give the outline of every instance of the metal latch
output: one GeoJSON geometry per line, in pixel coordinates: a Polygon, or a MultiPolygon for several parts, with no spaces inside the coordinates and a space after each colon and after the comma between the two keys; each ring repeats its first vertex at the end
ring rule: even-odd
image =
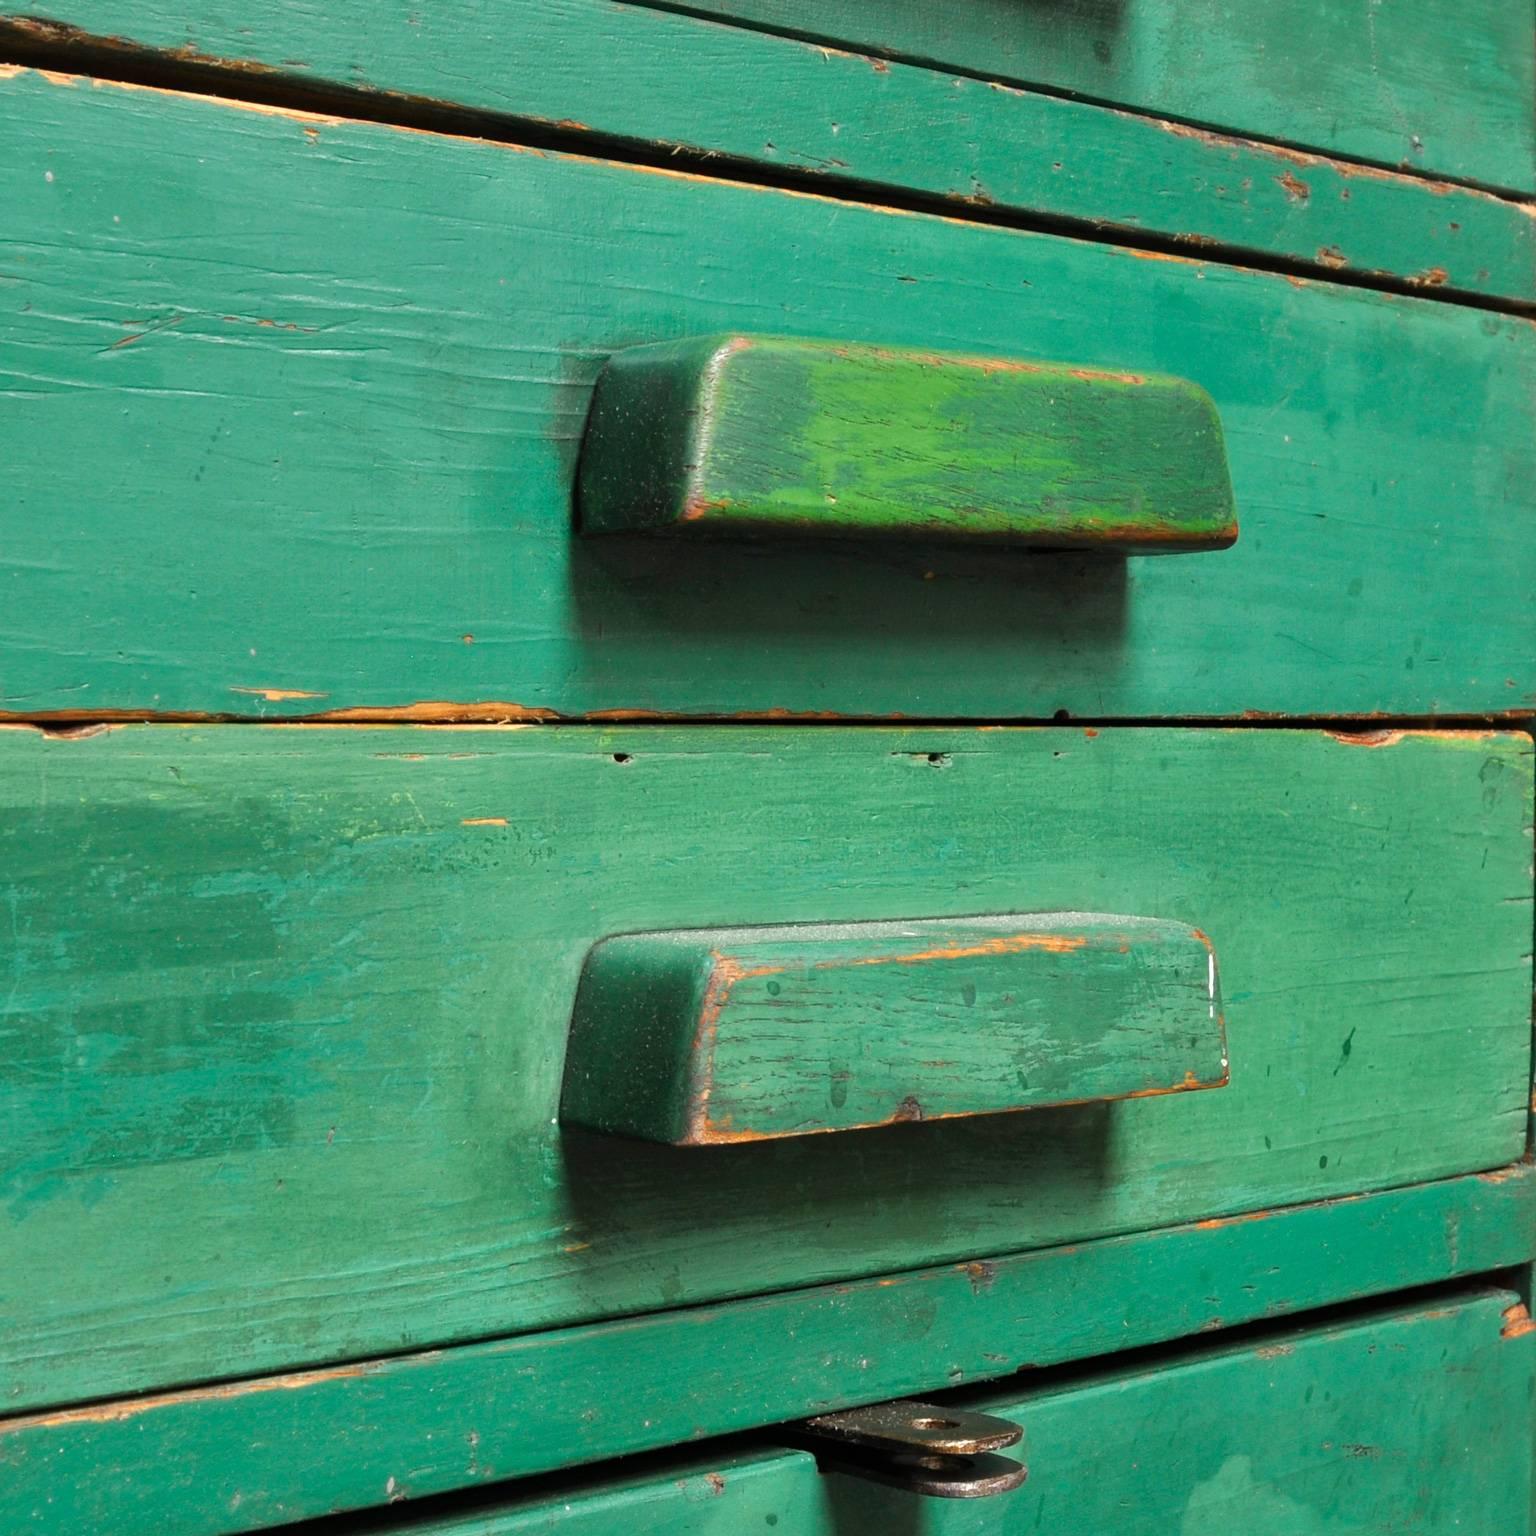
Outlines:
{"type": "Polygon", "coordinates": [[[815,1454],[823,1470],[841,1472],[900,1488],[915,1494],[948,1498],[980,1498],[1007,1492],[1024,1484],[1028,1471],[1022,1463],[994,1453],[1021,1440],[1023,1429],[1011,1421],[967,1410],[909,1400],[899,1400],[812,1417],[790,1427],[789,1439],[815,1454]]]}

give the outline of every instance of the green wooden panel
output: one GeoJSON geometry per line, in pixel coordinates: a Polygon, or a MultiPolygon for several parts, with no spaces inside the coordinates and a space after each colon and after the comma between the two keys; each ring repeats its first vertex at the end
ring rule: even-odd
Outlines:
{"type": "Polygon", "coordinates": [[[571,1480],[491,1501],[477,1501],[473,1508],[431,1514],[398,1507],[377,1511],[371,1518],[305,1523],[294,1536],[381,1536],[536,1536],[553,1531],[563,1536],[776,1536],[773,1526],[786,1536],[813,1536],[827,1529],[828,1513],[824,1483],[810,1454],[780,1449],[744,1450],[739,1446],[721,1449],[710,1459],[697,1457],[616,1478],[571,1480]]]}
{"type": "Polygon", "coordinates": [[[578,485],[582,531],[704,537],[903,539],[1140,554],[1181,553],[1226,548],[1238,533],[1219,419],[1208,394],[1188,381],[999,359],[737,334],[627,349],[612,357],[598,379],[581,449],[578,485]]]}
{"type": "Polygon", "coordinates": [[[1531,1478],[1530,1405],[1536,1382],[1536,1337],[1514,1293],[1496,1290],[1465,1301],[1434,1303],[1095,1377],[1057,1387],[985,1399],[986,1408],[1023,1422],[1030,1476],[1023,1488],[982,1504],[912,1500],[848,1478],[829,1479],[829,1529],[840,1535],[898,1529],[916,1536],[1170,1536],[1377,1536],[1390,1531],[1521,1536],[1526,1531],[1531,1478]]]}
{"type": "MultiPolygon", "coordinates": [[[[986,1399],[984,1407],[1024,1423],[1031,1476],[1024,1487],[1000,1498],[975,1501],[921,1499],[848,1476],[818,1476],[810,1456],[762,1452],[656,1471],[616,1483],[604,1480],[524,1495],[455,1515],[401,1523],[400,1513],[380,1514],[364,1528],[380,1535],[407,1529],[422,1536],[514,1536],[557,1529],[598,1536],[674,1532],[681,1536],[755,1536],[787,1520],[795,1536],[1025,1536],[1169,1536],[1373,1536],[1390,1530],[1518,1536],[1523,1530],[1532,1459],[1526,1425],[1536,1377],[1536,1342],[1513,1292],[1489,1291],[1434,1306],[1386,1310],[1225,1349],[1184,1351],[1155,1363],[986,1399]]],[[[315,1536],[336,1529],[326,1521],[304,1528],[315,1536]]]]}
{"type": "Polygon", "coordinates": [[[0,1515],[9,1531],[46,1533],[109,1530],[116,1536],[215,1536],[465,1487],[768,1424],[832,1408],[1005,1376],[1011,1372],[1521,1263],[1536,1249],[1536,1175],[1524,1164],[1501,1172],[1132,1236],[622,1321],[0,1423],[0,1515]]]}
{"type": "Polygon", "coordinates": [[[1528,597],[1536,582],[1535,330],[1527,321],[1063,240],[414,133],[20,74],[0,84],[0,120],[18,147],[0,165],[10,231],[0,368],[8,374],[0,708],[14,712],[144,710],[282,715],[417,704],[494,719],[597,712],[810,712],[1007,717],[1527,711],[1536,692],[1528,597]],[[573,472],[594,378],[616,350],[756,323],[777,331],[1185,376],[1209,391],[1222,416],[1244,537],[1220,556],[1150,561],[898,547],[786,549],[572,537],[573,472]]]}
{"type": "MultiPolygon", "coordinates": [[[[1440,291],[1528,300],[1536,296],[1536,226],[1524,208],[1503,197],[1028,90],[868,57],[689,16],[594,0],[437,0],[428,8],[403,0],[244,0],[55,0],[49,13],[110,41],[104,49],[56,27],[0,19],[9,55],[87,74],[131,67],[168,72],[205,59],[237,96],[275,87],[350,91],[350,111],[399,117],[427,101],[476,114],[465,126],[589,138],[599,154],[621,142],[627,154],[710,156],[722,172],[752,175],[758,165],[830,186],[895,188],[952,200],[961,211],[1010,209],[1122,235],[1249,251],[1330,272],[1393,278],[1440,291]]],[[[1034,40],[1043,46],[1068,36],[1054,15],[1034,40]]],[[[976,9],[968,4],[960,18],[944,13],[950,37],[976,9]]],[[[1519,68],[1519,53],[1510,49],[1500,66],[1519,68]]]]}
{"type": "Polygon", "coordinates": [[[1517,734],[1388,735],[1372,745],[1313,732],[622,727],[513,729],[136,726],[78,737],[0,730],[0,900],[7,955],[0,1049],[0,1187],[8,1249],[27,1258],[0,1271],[0,1399],[11,1408],[375,1354],[1093,1237],[1502,1165],[1523,1152],[1529,1089],[1532,740],[1517,734]],[[556,1125],[569,1021],[585,955],[606,934],[706,926],[887,920],[915,909],[936,917],[991,911],[1138,910],[1205,929],[1222,959],[1232,1083],[1221,1091],[866,1131],[857,1138],[807,1137],[698,1152],[561,1132],[556,1125]]]}
{"type": "Polygon", "coordinates": [[[1229,1079],[1215,955],[1199,931],[1155,919],[1072,913],[943,920],[673,932],[606,938],[587,956],[575,1002],[560,1111],[562,1123],[671,1144],[700,1146],[1216,1087],[1229,1079]]]}
{"type": "Polygon", "coordinates": [[[1536,188],[1536,52],[1528,8],[1501,0],[1416,0],[1410,5],[1382,5],[1379,0],[1272,0],[1259,6],[1242,0],[936,0],[690,0],[690,9],[1030,83],[1328,152],[1528,191],[1536,188]]]}

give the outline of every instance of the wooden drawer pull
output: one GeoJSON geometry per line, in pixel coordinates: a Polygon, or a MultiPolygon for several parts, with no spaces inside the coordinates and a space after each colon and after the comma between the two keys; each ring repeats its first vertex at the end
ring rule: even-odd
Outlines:
{"type": "Polygon", "coordinates": [[[1066,913],[916,921],[645,933],[604,939],[587,956],[573,1015],[560,1119],[567,1125],[676,1145],[706,1145],[1218,1087],[1229,1079],[1214,952],[1204,934],[1184,924],[1148,918],[1066,913]]]}
{"type": "Polygon", "coordinates": [[[784,538],[815,536],[975,542],[1133,554],[1193,552],[1231,546],[1238,532],[1221,425],[1211,396],[1188,380],[1050,364],[734,334],[639,347],[615,353],[600,375],[581,448],[578,501],[583,532],[784,538]]]}

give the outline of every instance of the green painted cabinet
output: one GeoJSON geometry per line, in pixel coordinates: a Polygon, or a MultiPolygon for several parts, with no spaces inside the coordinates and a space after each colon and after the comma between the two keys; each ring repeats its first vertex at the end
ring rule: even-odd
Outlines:
{"type": "Polygon", "coordinates": [[[26,1536],[239,1536],[269,1528],[392,1536],[867,1536],[1531,1536],[1536,1169],[1530,1164],[1536,537],[1536,42],[1527,13],[1486,0],[962,0],[657,0],[66,0],[0,13],[0,420],[0,1531],[26,1536]],[[898,1397],[1017,1419],[1029,1480],[994,1499],[916,1501],[801,1448],[794,1420],[898,1397]]]}

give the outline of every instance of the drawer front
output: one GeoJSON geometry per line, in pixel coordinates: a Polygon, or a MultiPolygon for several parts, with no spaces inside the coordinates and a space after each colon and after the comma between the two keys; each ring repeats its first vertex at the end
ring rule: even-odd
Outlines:
{"type": "MultiPolygon", "coordinates": [[[[24,18],[21,40],[60,48],[91,35],[180,53],[183,59],[260,63],[266,70],[416,95],[652,140],[657,99],[685,92],[691,58],[728,69],[751,47],[696,19],[708,15],[775,33],[815,38],[995,80],[999,78],[1300,148],[1523,191],[1536,190],[1536,56],[1527,15],[1504,0],[1417,0],[1413,6],[1280,0],[1261,7],[1228,0],[1084,0],[1023,8],[1012,0],[958,0],[927,6],[908,0],[696,0],[687,24],[642,5],[601,6],[585,0],[511,0],[492,9],[468,0],[444,0],[425,16],[401,0],[340,0],[320,13],[275,0],[251,0],[237,16],[206,0],[60,0],[49,14],[65,26],[53,31],[24,18]],[[594,100],[584,90],[607,47],[634,63],[594,100]],[[647,27],[671,56],[654,58],[647,27]]],[[[830,100],[788,60],[794,45],[759,50],[758,60],[785,60],[749,90],[717,97],[721,117],[781,123],[786,107],[800,110],[799,127],[744,146],[745,154],[791,164],[826,132],[830,100]]],[[[972,152],[997,176],[985,107],[946,82],[946,95],[922,99],[923,117],[896,129],[901,139],[948,134],[956,119],[977,130],[972,152]]],[[[881,97],[850,73],[841,112],[832,106],[830,124],[855,141],[881,97]]],[[[1235,179],[1213,189],[1229,203],[1255,191],[1235,179]]],[[[715,149],[718,123],[681,142],[715,149]]],[[[1145,207],[1155,228],[1155,197],[1145,207]]]]}
{"type": "MultiPolygon", "coordinates": [[[[1536,1384],[1536,1337],[1515,1294],[1488,1290],[1430,1307],[1386,1309],[1236,1347],[1171,1352],[1155,1365],[1098,1372],[969,1404],[1022,1424],[1028,1481],[1015,1492],[973,1501],[922,1498],[818,1467],[801,1451],[732,1451],[680,1464],[665,1461],[617,1480],[597,1469],[583,1480],[417,1514],[405,1524],[382,1512],[364,1528],[375,1536],[527,1536],[556,1530],[582,1536],[756,1536],[775,1529],[797,1536],[863,1536],[890,1530],[921,1536],[1145,1536],[1366,1536],[1399,1529],[1429,1536],[1514,1536],[1526,1530],[1531,1473],[1530,1396],[1536,1384]]],[[[341,1536],[337,1523],[323,1520],[292,1527],[296,1536],[341,1536]]]]}
{"type": "MultiPolygon", "coordinates": [[[[619,1478],[592,1477],[541,1493],[487,1501],[438,1517],[418,1514],[403,1527],[383,1514],[367,1526],[370,1536],[390,1536],[395,1530],[408,1530],[412,1536],[624,1536],[818,1536],[829,1527],[826,1490],[813,1458],[804,1452],[771,1450],[745,1453],[738,1450],[707,1460],[665,1465],[649,1473],[619,1478]]],[[[336,1530],[336,1521],[319,1521],[292,1527],[294,1536],[323,1536],[336,1530]]],[[[349,1530],[358,1530],[355,1516],[346,1521],[349,1530]]]]}
{"type": "MultiPolygon", "coordinates": [[[[937,196],[970,215],[978,204],[1071,222],[1091,239],[1109,230],[1137,245],[1163,242],[1276,256],[1318,276],[1353,274],[1435,291],[1529,301],[1536,296],[1536,226],[1520,204],[1492,192],[1205,130],[1184,133],[1160,119],[1045,90],[997,89],[985,78],[830,48],[808,47],[794,36],[607,0],[440,0],[427,10],[406,0],[336,0],[321,10],[278,0],[249,0],[236,11],[206,0],[68,0],[55,6],[55,22],[0,17],[0,44],[8,57],[58,69],[103,67],[90,38],[112,37],[115,67],[141,49],[133,66],[162,80],[209,78],[188,57],[220,63],[225,88],[238,97],[321,88],[332,110],[411,117],[402,95],[475,114],[475,128],[502,137],[534,136],[686,170],[725,156],[749,178],[757,165],[866,198],[873,186],[937,196]]],[[[854,19],[833,8],[856,36],[880,37],[880,6],[865,6],[854,19]]],[[[1304,42],[1340,14],[1334,6],[1291,35],[1304,42]]],[[[1396,7],[1376,24],[1401,28],[1405,15],[1396,7]]],[[[1048,35],[1055,40],[1071,19],[1052,15],[1048,35]]],[[[1520,55],[1510,48],[1498,60],[1517,74],[1520,55]]],[[[1474,106],[1486,114],[1493,94],[1483,90],[1474,106]]]]}
{"type": "MultiPolygon", "coordinates": [[[[15,298],[0,344],[9,390],[0,710],[97,716],[117,710],[279,716],[394,710],[488,719],[615,714],[832,714],[1007,718],[1515,712],[1536,700],[1527,597],[1536,585],[1535,332],[1527,321],[1101,246],[410,132],[19,73],[0,83],[0,114],[21,147],[0,169],[14,235],[4,270],[15,298]],[[1208,390],[1222,427],[1241,534],[1228,550],[1126,559],[872,541],[717,543],[575,532],[574,490],[595,379],[615,353],[668,341],[742,332],[1064,363],[1130,380],[1164,374],[1208,390]]],[[[844,444],[853,481],[901,458],[895,428],[876,419],[844,444]]]]}
{"type": "MultiPolygon", "coordinates": [[[[905,1528],[945,1536],[1099,1536],[1230,1536],[1361,1536],[1406,1530],[1433,1536],[1515,1536],[1528,1530],[1531,1480],[1530,1404],[1536,1343],[1525,1308],[1511,1292],[1489,1292],[1466,1301],[1379,1314],[1338,1326],[1269,1339],[1259,1345],[1173,1357],[1170,1363],[1105,1374],[1078,1385],[991,1398],[978,1406],[1021,1422],[1030,1477],[1022,1489],[968,1508],[928,1503],[905,1528]]],[[[911,1503],[869,1484],[836,1477],[827,1489],[839,1534],[890,1529],[911,1503]]]]}
{"type": "Polygon", "coordinates": [[[931,1396],[939,1385],[1005,1380],[1023,1369],[1040,1386],[1042,1367],[1301,1313],[1311,1308],[1529,1264],[1536,1235],[1536,1172],[1526,1165],[1350,1198],[1118,1237],[547,1332],[19,1417],[0,1418],[0,1524],[7,1532],[112,1530],[114,1536],[225,1536],[379,1504],[381,1493],[410,1500],[590,1465],[883,1399],[931,1396]]]}
{"type": "MultiPolygon", "coordinates": [[[[28,1262],[4,1270],[0,1378],[11,1410],[152,1386],[369,1355],[1077,1240],[1498,1166],[1522,1154],[1529,1082],[1531,740],[1514,734],[1391,735],[1361,743],[1311,731],[566,728],[133,727],[74,737],[0,731],[0,879],[9,958],[0,1051],[6,1234],[28,1262]],[[560,1128],[564,1058],[579,982],[595,943],[612,935],[767,924],[840,924],[1027,913],[1120,912],[1203,929],[1221,962],[1231,1083],[1207,1091],[684,1149],[560,1128]]],[[[827,1057],[824,1102],[836,1111],[860,1063],[827,1057]]],[[[981,1017],[1000,987],[978,958],[973,1011],[981,1017]]]]}
{"type": "Polygon", "coordinates": [[[1411,6],[1385,6],[1371,0],[1319,5],[1313,0],[1274,0],[1258,6],[1219,0],[1075,0],[1063,5],[1021,7],[1012,0],[959,0],[941,5],[855,0],[696,0],[693,9],[806,35],[1066,91],[1152,113],[1356,158],[1524,190],[1536,189],[1536,135],[1530,111],[1536,95],[1536,53],[1527,14],[1502,0],[1419,0],[1411,6]]]}

